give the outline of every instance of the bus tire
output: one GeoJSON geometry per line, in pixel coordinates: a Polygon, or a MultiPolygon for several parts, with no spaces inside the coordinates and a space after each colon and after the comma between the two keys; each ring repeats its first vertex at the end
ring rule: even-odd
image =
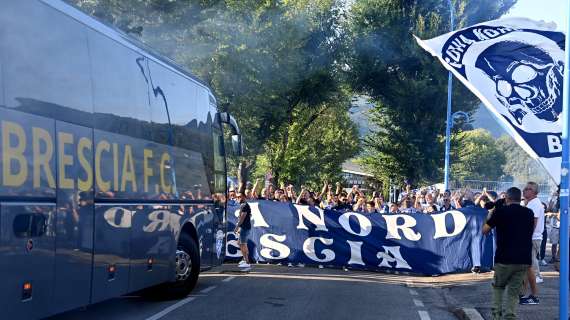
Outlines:
{"type": "Polygon", "coordinates": [[[189,234],[181,233],[175,256],[175,264],[176,280],[173,282],[167,283],[164,288],[164,298],[171,299],[176,299],[186,297],[193,289],[197,283],[200,271],[200,258],[198,246],[193,238],[189,234]]]}

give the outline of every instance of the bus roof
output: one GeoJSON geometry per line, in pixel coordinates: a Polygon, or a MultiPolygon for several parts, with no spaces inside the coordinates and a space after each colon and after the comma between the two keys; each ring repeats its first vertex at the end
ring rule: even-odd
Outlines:
{"type": "Polygon", "coordinates": [[[181,66],[171,59],[159,53],[144,43],[132,37],[120,30],[94,18],[85,13],[71,4],[66,3],[60,0],[38,0],[65,14],[79,22],[138,53],[145,56],[159,64],[205,88],[209,94],[210,100],[216,101],[211,89],[208,85],[186,70],[181,66]]]}

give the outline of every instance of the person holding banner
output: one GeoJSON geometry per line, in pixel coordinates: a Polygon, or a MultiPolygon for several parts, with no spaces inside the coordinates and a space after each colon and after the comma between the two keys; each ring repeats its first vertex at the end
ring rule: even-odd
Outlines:
{"type": "Polygon", "coordinates": [[[493,319],[516,319],[516,306],[523,281],[532,262],[531,256],[532,250],[532,236],[534,229],[534,216],[531,210],[520,205],[521,199],[521,190],[515,187],[507,189],[506,205],[496,209],[483,227],[483,234],[488,234],[494,227],[496,232],[496,247],[493,286],[493,302],[492,311],[493,319]],[[503,313],[503,296],[506,289],[507,294],[505,307],[503,313]]]}
{"type": "Polygon", "coordinates": [[[249,257],[249,253],[247,244],[249,235],[251,231],[251,209],[249,205],[246,200],[246,197],[244,193],[238,193],[237,197],[240,204],[239,216],[238,221],[234,230],[234,233],[239,234],[239,245],[243,258],[244,259],[237,265],[245,271],[251,268],[249,257]]]}

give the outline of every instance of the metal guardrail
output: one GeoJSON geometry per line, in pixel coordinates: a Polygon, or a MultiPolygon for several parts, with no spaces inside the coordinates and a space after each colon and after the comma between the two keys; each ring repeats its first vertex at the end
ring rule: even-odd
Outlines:
{"type": "MultiPolygon", "coordinates": [[[[458,190],[462,189],[467,188],[475,192],[481,192],[485,188],[490,191],[494,191],[498,193],[505,191],[511,187],[517,187],[521,189],[525,186],[526,182],[508,181],[492,181],[470,180],[456,180],[450,182],[450,190],[458,190]]],[[[541,201],[547,202],[552,193],[553,186],[546,183],[538,184],[539,188],[539,192],[538,196],[541,201]]]]}

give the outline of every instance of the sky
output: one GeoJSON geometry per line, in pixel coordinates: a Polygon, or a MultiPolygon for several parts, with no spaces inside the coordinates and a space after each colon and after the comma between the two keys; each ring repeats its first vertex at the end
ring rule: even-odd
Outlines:
{"type": "Polygon", "coordinates": [[[546,22],[555,22],[558,30],[563,31],[566,27],[567,16],[566,13],[568,11],[566,1],[564,0],[519,0],[504,17],[523,17],[530,18],[534,20],[543,20],[546,22]]]}

